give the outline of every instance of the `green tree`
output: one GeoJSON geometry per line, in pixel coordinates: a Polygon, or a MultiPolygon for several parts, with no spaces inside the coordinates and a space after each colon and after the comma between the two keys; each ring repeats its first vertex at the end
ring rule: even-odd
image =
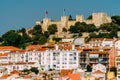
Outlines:
{"type": "Polygon", "coordinates": [[[95,33],[91,33],[89,34],[90,38],[97,38],[97,35],[95,33]]]}
{"type": "Polygon", "coordinates": [[[103,31],[109,31],[116,30],[116,31],[120,30],[120,26],[116,25],[118,24],[110,23],[105,23],[107,24],[102,24],[99,29],[103,31]]]}
{"type": "Polygon", "coordinates": [[[36,74],[40,73],[39,72],[38,68],[34,67],[33,66],[30,70],[30,71],[35,73],[36,74]]]}
{"type": "Polygon", "coordinates": [[[64,27],[62,30],[62,32],[67,32],[67,29],[64,27]]]}
{"type": "Polygon", "coordinates": [[[25,73],[27,74],[30,74],[30,70],[29,69],[25,69],[21,71],[25,73]]]}
{"type": "Polygon", "coordinates": [[[45,44],[47,42],[47,38],[43,35],[39,37],[39,44],[45,44]]]}
{"type": "Polygon", "coordinates": [[[95,25],[93,24],[87,24],[85,30],[87,32],[92,32],[97,31],[97,29],[95,25]]]}
{"type": "Polygon", "coordinates": [[[21,29],[17,31],[20,32],[24,33],[22,34],[26,33],[26,29],[24,28],[21,29]]]}
{"type": "Polygon", "coordinates": [[[38,36],[39,35],[33,37],[33,44],[43,44],[47,42],[47,39],[44,35],[38,36]]]}
{"type": "Polygon", "coordinates": [[[48,38],[49,38],[49,32],[47,31],[45,31],[44,34],[45,37],[48,38]]]}
{"type": "Polygon", "coordinates": [[[80,31],[78,36],[81,37],[82,35],[82,33],[80,31]]]}
{"type": "Polygon", "coordinates": [[[69,31],[72,33],[78,33],[77,29],[78,31],[77,27],[76,27],[72,25],[71,27],[70,25],[69,31]]]}
{"type": "Polygon", "coordinates": [[[91,15],[86,19],[92,19],[92,15],[91,15]]]}
{"type": "Polygon", "coordinates": [[[120,16],[118,15],[113,16],[111,18],[113,23],[120,25],[120,16]]]}
{"type": "Polygon", "coordinates": [[[0,38],[0,42],[4,41],[3,40],[1,36],[0,38]]]}
{"type": "Polygon", "coordinates": [[[113,39],[113,37],[118,38],[117,31],[116,30],[112,30],[110,33],[110,35],[113,39]]]}
{"type": "Polygon", "coordinates": [[[74,34],[72,37],[73,38],[75,38],[79,35],[74,34]]]}
{"type": "Polygon", "coordinates": [[[87,71],[85,72],[92,72],[92,69],[90,65],[87,65],[87,71]]]}
{"type": "Polygon", "coordinates": [[[63,39],[61,38],[53,37],[53,39],[55,42],[59,42],[63,39]]]}
{"type": "Polygon", "coordinates": [[[86,24],[85,22],[79,23],[81,22],[76,22],[75,25],[70,26],[69,31],[72,33],[87,32],[91,32],[98,31],[98,30],[94,24],[86,24]]]}
{"type": "Polygon", "coordinates": [[[110,71],[113,71],[115,76],[117,76],[117,68],[116,67],[112,67],[111,66],[110,71]]]}
{"type": "Polygon", "coordinates": [[[44,33],[42,33],[42,29],[41,25],[36,25],[32,28],[34,29],[29,30],[28,33],[34,35],[40,35],[44,33]]]}
{"type": "Polygon", "coordinates": [[[11,46],[15,46],[18,47],[21,43],[21,37],[15,30],[11,30],[2,35],[2,37],[4,41],[5,42],[1,45],[11,46]]]}
{"type": "Polygon", "coordinates": [[[31,42],[31,37],[25,33],[22,35],[21,43],[22,41],[22,43],[31,42]]]}
{"type": "Polygon", "coordinates": [[[57,25],[55,24],[51,24],[53,25],[49,25],[47,29],[50,35],[51,34],[55,34],[55,32],[59,31],[57,29],[57,25]]]}

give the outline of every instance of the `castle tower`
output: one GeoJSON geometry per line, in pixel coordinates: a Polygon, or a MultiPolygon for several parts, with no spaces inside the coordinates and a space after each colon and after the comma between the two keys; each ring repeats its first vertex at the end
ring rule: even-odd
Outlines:
{"type": "Polygon", "coordinates": [[[92,16],[92,20],[93,22],[97,27],[101,25],[102,24],[106,23],[111,22],[110,16],[109,18],[106,13],[93,13],[92,16]]]}
{"type": "Polygon", "coordinates": [[[61,25],[62,29],[64,26],[67,30],[68,28],[68,17],[66,16],[62,16],[61,19],[61,25]]]}
{"type": "Polygon", "coordinates": [[[42,26],[43,30],[43,31],[47,31],[47,29],[51,22],[51,19],[49,18],[44,18],[43,21],[43,28],[42,26]]]}
{"type": "Polygon", "coordinates": [[[84,16],[82,15],[77,15],[76,18],[76,22],[84,22],[84,16]]]}

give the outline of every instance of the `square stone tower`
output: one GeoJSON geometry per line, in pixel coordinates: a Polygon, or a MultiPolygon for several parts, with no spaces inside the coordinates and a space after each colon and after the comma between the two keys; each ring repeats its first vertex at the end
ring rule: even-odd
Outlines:
{"type": "Polygon", "coordinates": [[[42,26],[43,30],[43,31],[47,31],[47,29],[51,22],[51,19],[49,18],[44,18],[43,21],[43,28],[42,26]]]}
{"type": "Polygon", "coordinates": [[[98,27],[102,24],[111,22],[111,18],[106,15],[108,14],[104,13],[100,12],[102,13],[93,13],[92,16],[92,22],[98,27]]]}
{"type": "Polygon", "coordinates": [[[77,15],[76,18],[76,22],[84,22],[84,16],[82,15],[77,15]]]}
{"type": "Polygon", "coordinates": [[[64,28],[68,29],[68,16],[62,16],[61,19],[61,28],[66,27],[64,28]]]}

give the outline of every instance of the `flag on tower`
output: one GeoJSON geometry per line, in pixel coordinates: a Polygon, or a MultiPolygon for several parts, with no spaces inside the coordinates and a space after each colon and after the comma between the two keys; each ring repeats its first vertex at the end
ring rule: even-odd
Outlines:
{"type": "Polygon", "coordinates": [[[64,13],[66,11],[64,8],[64,13]]]}
{"type": "Polygon", "coordinates": [[[48,11],[44,12],[47,14],[45,15],[48,15],[48,11]]]}
{"type": "Polygon", "coordinates": [[[48,11],[46,9],[45,14],[45,18],[49,17],[48,16],[48,11]]]}

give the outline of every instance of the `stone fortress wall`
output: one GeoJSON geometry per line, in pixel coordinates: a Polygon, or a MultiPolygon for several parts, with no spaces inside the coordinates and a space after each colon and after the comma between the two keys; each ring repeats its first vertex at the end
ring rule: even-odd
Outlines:
{"type": "Polygon", "coordinates": [[[75,24],[77,22],[84,22],[88,24],[93,24],[98,27],[102,24],[106,23],[110,23],[112,21],[110,16],[109,18],[106,13],[101,12],[99,13],[92,13],[92,19],[86,20],[85,20],[83,15],[78,15],[76,16],[76,20],[69,21],[68,16],[61,16],[61,20],[59,21],[53,21],[49,18],[45,18],[43,19],[43,23],[39,22],[41,21],[36,21],[36,22],[37,25],[41,25],[43,30],[43,31],[47,31],[47,27],[52,24],[56,24],[58,28],[58,33],[61,33],[63,28],[66,27],[64,28],[69,29],[70,26],[75,24]]]}

